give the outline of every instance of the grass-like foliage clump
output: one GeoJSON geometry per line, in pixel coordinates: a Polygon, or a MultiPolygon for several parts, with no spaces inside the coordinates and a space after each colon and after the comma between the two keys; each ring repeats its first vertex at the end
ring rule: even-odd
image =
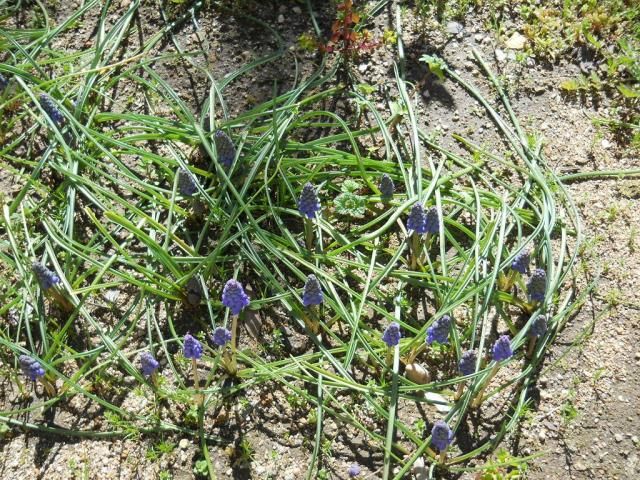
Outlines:
{"type": "MultiPolygon", "coordinates": [[[[178,431],[200,440],[208,472],[214,474],[208,450],[226,439],[216,419],[221,409],[264,389],[295,394],[311,422],[308,479],[322,462],[323,424],[330,420],[367,439],[380,477],[401,479],[420,456],[444,469],[460,470],[468,460],[497,446],[529,404],[527,393],[546,350],[574,306],[566,283],[580,238],[578,219],[564,188],[545,163],[539,146],[521,130],[497,81],[477,57],[503,103],[500,112],[442,62],[443,72],[484,106],[508,149],[497,154],[458,136],[458,154],[422,132],[400,70],[395,81],[402,113],[387,119],[362,92],[330,83],[336,70],[321,64],[316,72],[273,99],[229,119],[225,94],[228,79],[213,82],[205,109],[195,114],[175,89],[153,67],[154,59],[142,55],[118,61],[115,52],[129,33],[138,3],[134,1],[119,21],[104,30],[98,45],[80,54],[41,49],[62,30],[50,26],[27,33],[3,31],[2,46],[10,51],[0,66],[3,77],[1,165],[17,179],[20,189],[2,200],[0,257],[2,261],[0,357],[14,388],[8,394],[32,399],[0,411],[0,422],[41,432],[98,437],[178,431]],[[25,420],[26,413],[63,407],[73,399],[102,408],[108,421],[101,430],[81,426],[62,428],[25,420]],[[121,83],[144,97],[145,109],[119,108],[111,96],[121,83]],[[365,114],[358,123],[344,112],[325,108],[336,95],[357,103],[365,114]],[[41,66],[53,59],[70,65],[53,77],[41,66]],[[147,402],[130,402],[131,396],[143,397],[147,402]]],[[[147,41],[141,53],[150,51],[168,30],[147,41]]],[[[246,72],[283,53],[279,51],[246,67],[246,72]]]]}

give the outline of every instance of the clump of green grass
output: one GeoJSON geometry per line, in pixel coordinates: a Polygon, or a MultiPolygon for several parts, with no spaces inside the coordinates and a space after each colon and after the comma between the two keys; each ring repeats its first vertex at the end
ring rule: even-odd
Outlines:
{"type": "MultiPolygon", "coordinates": [[[[50,79],[40,66],[38,42],[22,49],[9,42],[14,61],[0,66],[17,85],[9,100],[23,102],[10,121],[1,161],[21,182],[21,190],[2,205],[0,256],[6,270],[2,314],[14,316],[0,331],[1,361],[14,367],[19,354],[33,354],[58,390],[49,398],[36,396],[27,407],[0,411],[0,422],[42,432],[91,437],[143,435],[177,431],[200,442],[202,457],[194,466],[199,475],[215,476],[208,449],[221,441],[213,413],[230,404],[243,408],[241,397],[259,389],[286,390],[286,402],[315,425],[307,478],[319,477],[334,449],[322,428],[329,419],[361,435],[382,455],[381,478],[403,478],[418,457],[457,473],[468,460],[495,448],[525,410],[528,386],[571,307],[571,292],[561,288],[571,271],[581,239],[579,220],[568,193],[522,130],[497,79],[477,56],[507,113],[504,117],[472,86],[439,61],[442,74],[467,89],[499,127],[511,154],[478,155],[480,148],[461,136],[456,138],[470,153],[461,156],[445,148],[422,132],[400,70],[396,77],[399,109],[387,120],[361,91],[331,84],[337,70],[324,66],[289,90],[233,118],[228,118],[225,91],[232,75],[213,81],[205,110],[196,116],[178,93],[152,66],[172,55],[153,58],[131,56],[114,68],[115,55],[129,31],[138,3],[134,1],[96,49],[81,54],[59,54],[70,62],[68,73],[50,79]],[[56,428],[22,420],[24,413],[67,402],[74,396],[104,408],[107,427],[100,432],[56,428]],[[289,328],[309,339],[303,352],[287,351],[280,329],[249,339],[251,315],[285,320],[289,328]],[[58,290],[72,304],[69,311],[59,310],[42,292],[29,268],[36,259],[51,266],[61,280],[58,290]],[[493,435],[472,437],[464,444],[456,440],[473,406],[493,409],[500,423],[493,435]],[[525,247],[532,252],[532,265],[546,269],[546,287],[534,298],[525,283],[528,274],[510,275],[513,260],[525,247]],[[439,226],[413,244],[406,217],[416,202],[434,208],[439,226]],[[122,81],[146,100],[146,111],[103,109],[111,91],[122,81]],[[338,94],[357,101],[370,119],[363,125],[323,108],[323,102],[338,94]],[[252,294],[247,308],[231,312],[221,302],[224,281],[237,278],[252,294]],[[425,436],[399,414],[406,402],[435,407],[440,416],[423,418],[425,436]],[[225,368],[227,351],[207,338],[218,327],[229,328],[241,340],[233,345],[233,368],[225,368]],[[318,280],[323,296],[310,323],[302,289],[310,274],[318,280]],[[138,385],[154,409],[124,410],[125,381],[138,385]],[[33,102],[44,88],[57,100],[64,122],[54,122],[33,102]],[[315,186],[322,209],[305,216],[299,210],[300,193],[307,182],[315,186]],[[223,129],[236,147],[234,160],[221,162],[215,132],[223,129]],[[549,328],[539,336],[529,358],[525,354],[532,324],[545,313],[549,328]],[[188,333],[198,338],[204,352],[190,362],[183,353],[182,342],[188,333]],[[467,349],[479,352],[473,373],[461,377],[456,366],[467,349]],[[404,376],[406,365],[422,364],[434,374],[418,384],[404,376]],[[161,364],[153,379],[141,373],[139,359],[147,351],[161,364]],[[340,212],[335,200],[347,193],[358,197],[351,215],[340,212]],[[453,435],[445,444],[429,435],[437,419],[453,435]],[[188,198],[179,192],[179,169],[194,175],[188,198]],[[395,193],[383,200],[378,186],[384,173],[394,181],[395,193]],[[495,358],[494,341],[505,334],[510,354],[495,358]],[[383,338],[383,329],[396,322],[402,337],[392,343],[383,338]],[[442,317],[449,316],[448,332],[433,332],[442,317]],[[376,156],[364,146],[372,140],[385,152],[376,156]],[[171,416],[158,407],[169,402],[180,414],[171,416]],[[508,181],[494,171],[497,166],[513,172],[508,181]],[[24,155],[41,145],[38,156],[24,155]]],[[[243,68],[247,71],[284,54],[280,50],[243,68]]],[[[253,446],[240,443],[242,461],[252,462],[253,446]]],[[[171,31],[165,30],[141,47],[146,52],[171,31]]],[[[61,32],[48,26],[39,33],[42,42],[61,32]]],[[[105,28],[108,16],[103,11],[98,23],[105,28]]]]}

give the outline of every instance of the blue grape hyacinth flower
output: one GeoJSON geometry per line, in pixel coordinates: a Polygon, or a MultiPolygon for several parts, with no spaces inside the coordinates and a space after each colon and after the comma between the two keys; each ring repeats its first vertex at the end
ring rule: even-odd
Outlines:
{"type": "Polygon", "coordinates": [[[431,444],[441,452],[447,449],[451,443],[453,439],[453,433],[447,423],[441,420],[439,420],[434,423],[431,434],[431,444]]]}
{"type": "Polygon", "coordinates": [[[529,272],[530,257],[531,255],[529,250],[522,250],[515,256],[511,264],[511,269],[524,275],[529,272]]]}
{"type": "Polygon", "coordinates": [[[179,193],[185,196],[190,197],[194,195],[197,191],[197,187],[195,179],[191,173],[186,169],[181,167],[178,171],[178,189],[179,193]]]}
{"type": "Polygon", "coordinates": [[[383,332],[382,339],[389,348],[394,347],[398,345],[401,337],[400,326],[397,322],[391,322],[383,332]]]}
{"type": "Polygon", "coordinates": [[[407,228],[414,231],[419,235],[427,233],[427,215],[424,209],[424,207],[419,201],[412,206],[407,222],[407,228]]]}
{"type": "Polygon", "coordinates": [[[382,175],[379,186],[380,192],[382,198],[387,200],[391,198],[394,194],[395,190],[395,186],[393,180],[387,173],[382,175]]]}
{"type": "Polygon", "coordinates": [[[190,334],[186,334],[184,337],[184,342],[183,351],[184,357],[194,360],[200,359],[203,353],[203,348],[200,342],[190,334]]]}
{"type": "Polygon", "coordinates": [[[430,345],[436,341],[441,344],[449,344],[448,338],[451,321],[451,317],[448,315],[444,315],[438,319],[428,328],[427,333],[427,343],[430,345]]]}
{"type": "Polygon", "coordinates": [[[239,282],[233,279],[227,281],[224,287],[222,295],[222,302],[224,306],[228,307],[233,315],[239,315],[242,310],[250,304],[250,299],[239,282]]]}
{"type": "Polygon", "coordinates": [[[350,478],[354,478],[361,474],[361,467],[357,464],[353,464],[348,468],[347,473],[350,478]]]}
{"type": "Polygon", "coordinates": [[[545,315],[539,315],[533,322],[530,328],[529,335],[537,338],[543,336],[547,332],[548,328],[547,319],[545,315]]]}
{"type": "Polygon", "coordinates": [[[463,353],[459,363],[459,370],[462,375],[466,376],[471,375],[475,372],[477,360],[477,354],[475,350],[470,350],[463,353]]]}
{"type": "Polygon", "coordinates": [[[217,327],[210,336],[214,344],[218,347],[223,347],[232,340],[232,336],[231,332],[227,329],[223,327],[217,327]]]}
{"type": "Polygon", "coordinates": [[[64,123],[65,119],[61,112],[54,101],[46,94],[42,93],[39,98],[41,105],[43,109],[52,120],[59,126],[60,126],[64,123]]]}
{"type": "Polygon", "coordinates": [[[322,304],[323,300],[323,294],[320,283],[317,278],[314,274],[310,274],[307,278],[305,283],[304,288],[302,299],[303,305],[306,307],[322,304]]]}
{"type": "Polygon", "coordinates": [[[38,262],[34,262],[32,265],[32,270],[39,284],[43,291],[47,291],[54,286],[62,282],[61,281],[60,277],[55,273],[47,268],[42,264],[38,262]]]}
{"type": "Polygon", "coordinates": [[[300,197],[298,201],[298,208],[301,213],[310,219],[314,218],[316,213],[321,209],[321,205],[315,188],[309,181],[303,187],[300,197]]]}
{"type": "Polygon", "coordinates": [[[425,227],[426,233],[433,234],[437,234],[440,229],[440,220],[437,208],[432,206],[426,213],[425,220],[425,227]]]}
{"type": "Polygon", "coordinates": [[[547,286],[547,278],[545,270],[541,268],[536,268],[533,272],[527,284],[527,293],[530,301],[543,302],[545,297],[547,286]]]}
{"type": "Polygon", "coordinates": [[[494,361],[499,362],[506,360],[512,357],[513,353],[511,346],[511,341],[509,335],[501,335],[496,341],[493,347],[492,353],[494,361]]]}
{"type": "Polygon", "coordinates": [[[140,357],[141,369],[144,377],[150,377],[159,367],[158,361],[154,358],[152,354],[148,352],[143,352],[140,357]]]}
{"type": "Polygon", "coordinates": [[[8,85],[8,79],[1,74],[0,75],[0,94],[8,85]]]}
{"type": "Polygon", "coordinates": [[[231,167],[235,159],[236,154],[236,150],[232,140],[223,130],[217,130],[214,135],[214,140],[219,163],[227,169],[231,167]]]}
{"type": "Polygon", "coordinates": [[[39,362],[31,357],[27,355],[20,355],[18,360],[20,368],[25,376],[29,378],[30,380],[35,381],[39,378],[44,376],[45,371],[39,362]]]}

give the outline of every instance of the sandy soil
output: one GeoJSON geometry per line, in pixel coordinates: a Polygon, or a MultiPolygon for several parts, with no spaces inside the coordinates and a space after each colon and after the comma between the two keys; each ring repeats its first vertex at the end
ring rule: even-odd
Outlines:
{"type": "MultiPolygon", "coordinates": [[[[640,258],[637,236],[640,223],[636,206],[640,191],[637,179],[579,180],[568,185],[582,215],[587,241],[577,275],[577,287],[582,292],[595,277],[600,280],[578,314],[571,320],[550,351],[533,394],[536,402],[519,430],[504,443],[516,456],[543,454],[529,462],[528,479],[639,479],[640,383],[636,370],[640,365],[640,300],[638,295],[640,258]]],[[[587,171],[623,169],[637,165],[637,154],[594,126],[591,119],[606,113],[607,100],[563,98],[558,89],[558,82],[575,74],[577,67],[567,62],[552,66],[518,61],[486,27],[485,18],[469,17],[460,35],[435,30],[424,36],[424,26],[412,18],[406,19],[404,36],[407,47],[408,78],[413,82],[418,114],[425,129],[442,135],[444,143],[451,132],[467,132],[472,139],[490,143],[494,130],[488,119],[468,114],[476,107],[452,82],[437,83],[417,60],[423,53],[436,51],[463,76],[480,82],[479,71],[469,52],[476,46],[504,78],[517,114],[528,131],[539,133],[545,140],[544,152],[552,168],[560,174],[587,171]]],[[[200,456],[192,440],[169,435],[176,448],[171,452],[152,459],[147,452],[159,439],[98,440],[61,438],[11,431],[1,440],[0,479],[41,478],[51,479],[88,478],[105,479],[158,478],[161,471],[170,471],[174,479],[194,479],[193,462],[200,456]]],[[[305,475],[309,453],[308,437],[314,434],[304,415],[297,415],[287,406],[276,408],[265,392],[255,392],[246,403],[225,414],[245,418],[253,427],[244,433],[254,450],[253,462],[242,464],[231,445],[238,445],[238,437],[211,452],[219,478],[298,479],[305,475]]],[[[215,73],[223,74],[268,51],[273,45],[265,42],[259,30],[249,30],[232,16],[207,12],[200,18],[198,32],[191,24],[177,32],[177,38],[190,46],[201,41],[215,73]]],[[[277,63],[259,70],[254,76],[232,83],[228,95],[236,99],[230,114],[272,96],[274,78],[282,90],[288,89],[292,71],[277,63]]],[[[325,426],[327,436],[335,438],[331,478],[345,478],[346,468],[354,457],[363,465],[380,463],[381,458],[371,456],[364,441],[357,437],[347,440],[338,433],[338,426],[330,422],[325,426]]],[[[293,2],[256,12],[282,34],[286,47],[294,50],[298,36],[312,27],[308,21],[281,22],[280,15],[301,19],[293,2]]],[[[393,51],[382,48],[355,65],[363,82],[384,86],[393,83],[393,51]]],[[[189,65],[167,68],[166,75],[175,88],[191,98],[196,110],[207,89],[189,65]]],[[[375,36],[394,22],[392,7],[376,19],[375,36]]],[[[10,175],[0,172],[0,188],[9,195],[14,191],[10,175]]],[[[149,26],[161,22],[152,7],[145,7],[149,26]]],[[[314,58],[298,51],[304,75],[314,58]]],[[[74,7],[70,4],[56,13],[60,20],[74,7]]],[[[387,109],[384,94],[378,93],[378,108],[387,109]]],[[[321,10],[326,29],[328,18],[321,10]]],[[[276,402],[283,397],[274,391],[276,402]]],[[[92,36],[86,24],[83,31],[92,36]]],[[[374,470],[368,478],[377,478],[374,470]]]]}

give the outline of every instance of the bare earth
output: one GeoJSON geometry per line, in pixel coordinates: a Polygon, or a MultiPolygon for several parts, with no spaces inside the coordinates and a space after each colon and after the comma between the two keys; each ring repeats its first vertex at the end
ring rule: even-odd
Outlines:
{"type": "MultiPolygon", "coordinates": [[[[598,283],[577,315],[572,319],[552,347],[538,379],[535,404],[516,435],[511,435],[504,444],[517,456],[542,454],[529,462],[529,479],[640,479],[640,380],[637,373],[640,362],[640,246],[637,237],[640,227],[640,213],[636,208],[640,192],[640,180],[611,178],[575,181],[567,185],[582,215],[587,240],[575,278],[579,293],[598,277],[598,283]]],[[[502,76],[518,116],[527,131],[539,133],[544,139],[546,160],[558,174],[637,167],[638,154],[594,126],[591,119],[606,114],[607,100],[565,98],[559,93],[558,82],[576,74],[578,67],[565,63],[552,66],[520,63],[508,55],[498,63],[495,48],[504,50],[503,42],[484,27],[484,19],[469,17],[463,35],[435,32],[423,38],[417,21],[407,18],[404,35],[407,51],[408,78],[415,86],[413,93],[425,131],[438,131],[445,139],[451,132],[471,132],[469,138],[492,145],[493,126],[486,117],[476,117],[470,113],[475,107],[466,94],[448,82],[437,84],[417,58],[441,48],[438,53],[466,78],[481,83],[479,72],[469,52],[475,46],[502,76]]],[[[169,470],[175,479],[195,478],[192,469],[198,453],[192,438],[168,437],[178,447],[156,460],[146,456],[149,447],[156,442],[148,439],[108,440],[58,438],[14,431],[1,440],[0,479],[33,478],[50,480],[80,478],[111,479],[156,479],[160,471],[169,470]]],[[[220,478],[299,479],[305,474],[310,450],[304,441],[306,425],[279,425],[278,418],[269,418],[262,429],[246,433],[256,452],[251,465],[235,468],[226,449],[213,447],[213,461],[220,478]],[[281,437],[286,430],[294,433],[286,441],[281,437]]],[[[214,71],[219,75],[267,50],[231,16],[217,16],[209,10],[201,19],[198,33],[190,24],[176,34],[194,49],[198,35],[210,51],[214,71]]],[[[239,95],[234,109],[241,109],[244,102],[262,101],[272,95],[273,75],[281,75],[284,89],[290,73],[267,66],[254,78],[247,78],[233,84],[229,93],[239,95]]],[[[280,32],[289,48],[311,25],[306,17],[290,13],[296,4],[290,3],[258,13],[280,32]],[[297,20],[294,24],[277,22],[281,13],[297,20]]],[[[355,66],[363,82],[381,86],[393,84],[394,50],[382,48],[355,66]]],[[[354,439],[353,443],[334,446],[334,478],[344,478],[348,463],[339,453],[356,451],[366,465],[367,447],[354,439]]],[[[166,72],[174,86],[184,85],[184,95],[204,94],[205,86],[191,90],[186,71],[166,72]]],[[[389,8],[376,21],[375,35],[394,22],[395,8],[389,8]]],[[[0,171],[0,188],[10,195],[13,191],[11,177],[0,171]]],[[[304,70],[313,62],[312,56],[300,52],[304,70]]],[[[378,107],[389,111],[385,97],[379,92],[378,107]]],[[[148,21],[151,26],[159,20],[150,7],[148,21]]],[[[58,13],[58,20],[75,7],[71,4],[58,13]]],[[[89,37],[92,30],[86,24],[82,34],[89,37]]],[[[338,429],[329,422],[326,429],[338,429]]]]}

